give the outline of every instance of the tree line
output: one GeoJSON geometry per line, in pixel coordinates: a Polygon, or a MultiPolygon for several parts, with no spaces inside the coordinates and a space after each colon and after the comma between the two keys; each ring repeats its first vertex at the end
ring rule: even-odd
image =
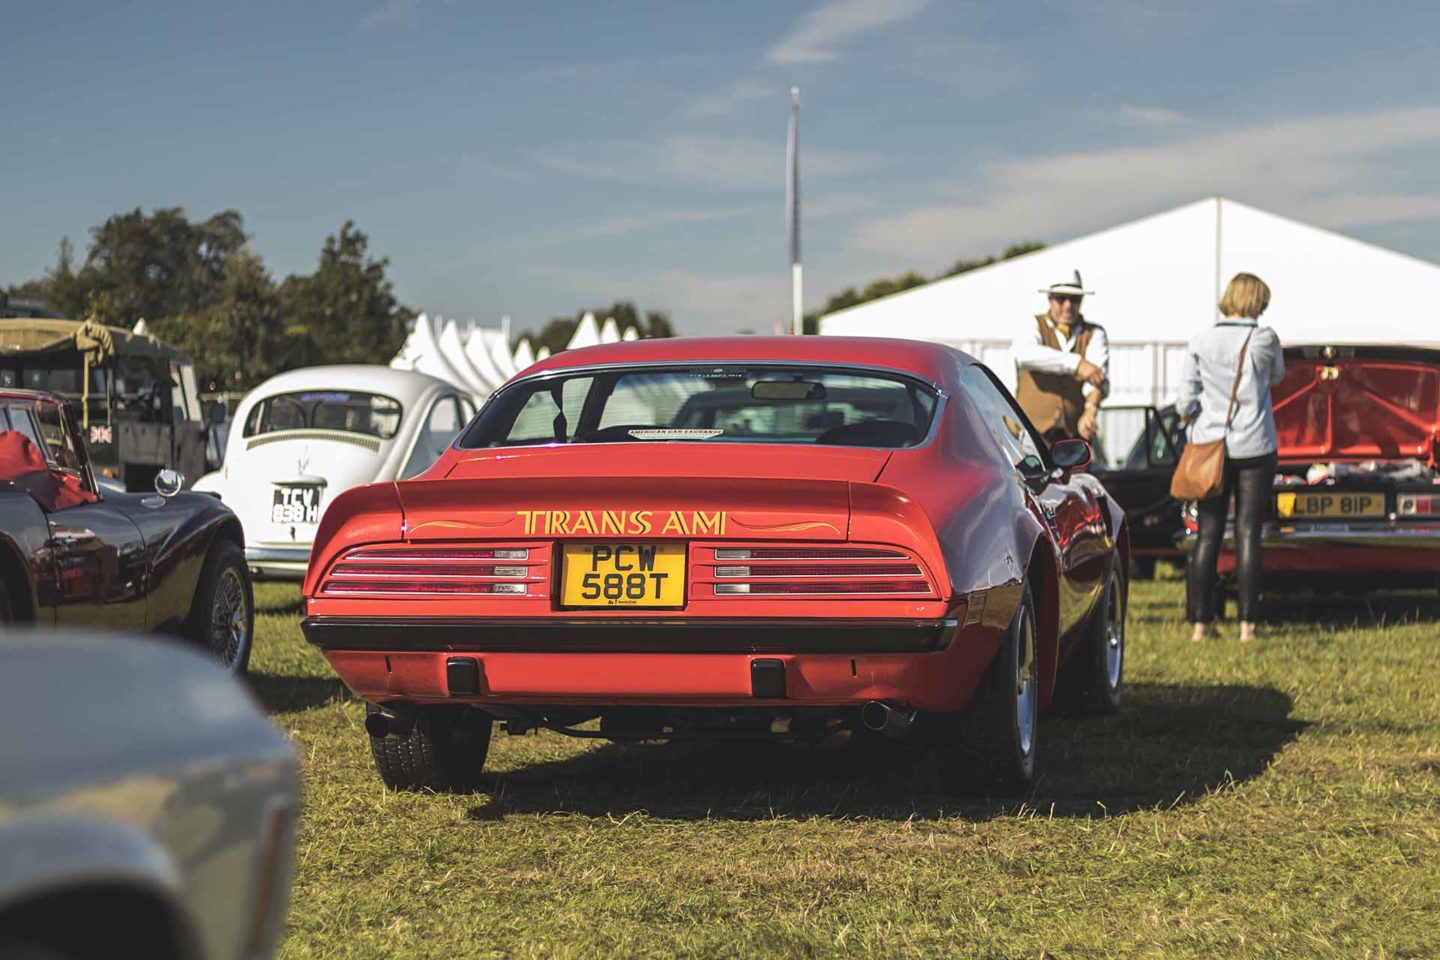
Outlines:
{"type": "MultiPolygon", "coordinates": [[[[402,345],[416,312],[399,302],[386,275],[389,259],[371,255],[368,236],[348,220],[324,241],[314,272],[275,279],[251,245],[240,212],[228,209],[199,222],[191,222],[180,207],[116,214],[94,229],[83,260],[78,262],[68,237],[61,241],[55,265],[42,277],[0,289],[0,307],[7,297],[38,300],[60,314],[130,328],[142,317],[153,334],[192,355],[201,382],[214,389],[247,389],[281,370],[326,363],[388,363],[402,345]]],[[[635,329],[643,338],[675,335],[668,312],[642,311],[629,300],[552,319],[537,331],[524,331],[535,349],[564,350],[585,312],[635,329]]],[[[1045,244],[1029,242],[1009,246],[998,256],[960,261],[933,278],[912,271],[831,295],[820,312],[805,316],[806,333],[816,332],[821,315],[1041,249],[1045,244]]]]}
{"type": "Polygon", "coordinates": [[[388,259],[371,256],[368,237],[349,220],[324,241],[315,270],[276,281],[249,242],[240,212],[227,210],[195,223],[179,208],[162,208],[147,214],[138,209],[113,216],[93,230],[83,261],[78,262],[68,238],[61,242],[56,263],[42,278],[9,286],[7,295],[42,301],[50,309],[73,318],[91,318],[128,329],[143,317],[150,332],[193,356],[200,381],[216,389],[246,389],[281,370],[323,363],[387,363],[403,343],[415,312],[398,302],[386,273],[388,259]]]}

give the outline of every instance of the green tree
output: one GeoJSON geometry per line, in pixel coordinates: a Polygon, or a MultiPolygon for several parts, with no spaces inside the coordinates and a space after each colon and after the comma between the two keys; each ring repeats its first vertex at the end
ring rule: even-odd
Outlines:
{"type": "Polygon", "coordinates": [[[229,209],[195,225],[186,219],[182,208],[162,208],[147,216],[141,209],[113,216],[94,230],[85,261],[72,282],[67,282],[65,254],[49,278],[56,307],[75,317],[94,316],[108,323],[129,327],[142,317],[149,322],[162,318],[196,314],[217,299],[227,259],[245,246],[241,214],[229,209]]]}
{"type": "Polygon", "coordinates": [[[554,354],[566,349],[585,313],[592,313],[601,324],[608,318],[614,318],[622,333],[628,328],[634,327],[641,338],[666,338],[675,336],[669,313],[661,311],[647,311],[642,314],[633,301],[616,301],[609,307],[580,309],[573,317],[553,317],[537,334],[527,330],[522,332],[516,340],[528,338],[536,349],[542,346],[548,347],[554,354]]]}
{"type": "Polygon", "coordinates": [[[160,318],[150,327],[153,333],[189,352],[195,360],[200,381],[224,389],[248,389],[279,370],[284,355],[287,337],[278,290],[259,256],[246,247],[225,260],[215,302],[193,315],[160,318]]]}
{"type": "Polygon", "coordinates": [[[388,259],[370,257],[367,236],[347,220],[338,234],[327,237],[315,272],[307,276],[293,275],[286,278],[279,290],[280,303],[288,324],[289,343],[284,357],[286,366],[305,366],[323,363],[385,363],[400,349],[414,313],[398,302],[386,274],[388,259]]]}
{"type": "MultiPolygon", "coordinates": [[[[830,297],[818,313],[807,314],[804,318],[804,332],[808,334],[818,333],[819,320],[821,316],[928,283],[932,280],[914,271],[910,271],[897,277],[875,280],[859,291],[854,287],[850,287],[830,297]]],[[[946,272],[936,279],[953,276],[1042,249],[1046,244],[1028,241],[1011,245],[1005,248],[999,257],[989,256],[979,259],[963,259],[957,262],[946,272]]]]}

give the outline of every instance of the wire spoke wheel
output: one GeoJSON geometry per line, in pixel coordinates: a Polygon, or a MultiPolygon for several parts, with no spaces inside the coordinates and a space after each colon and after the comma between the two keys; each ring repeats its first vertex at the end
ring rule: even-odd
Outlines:
{"type": "Polygon", "coordinates": [[[241,651],[246,648],[250,621],[247,592],[238,571],[232,567],[222,569],[216,583],[210,612],[207,635],[207,644],[212,653],[229,669],[234,670],[241,651]]]}

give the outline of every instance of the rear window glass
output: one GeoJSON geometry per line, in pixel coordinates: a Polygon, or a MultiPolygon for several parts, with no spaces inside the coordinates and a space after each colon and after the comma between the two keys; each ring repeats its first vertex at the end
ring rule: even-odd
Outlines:
{"type": "Polygon", "coordinates": [[[463,448],[563,443],[692,441],[846,445],[896,448],[916,445],[925,439],[938,402],[934,387],[905,376],[834,367],[735,365],[725,366],[642,368],[581,372],[520,381],[496,395],[462,438],[463,448]]]}
{"type": "Polygon", "coordinates": [[[318,429],[349,432],[386,439],[392,438],[400,426],[402,411],[400,403],[392,398],[369,393],[344,391],[310,391],[279,394],[264,398],[251,410],[244,427],[244,437],[289,430],[318,429]]]}

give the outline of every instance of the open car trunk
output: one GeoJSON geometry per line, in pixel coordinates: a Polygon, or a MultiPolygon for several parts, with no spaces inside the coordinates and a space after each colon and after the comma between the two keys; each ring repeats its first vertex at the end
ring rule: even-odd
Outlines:
{"type": "Polygon", "coordinates": [[[1434,469],[1440,449],[1440,348],[1332,345],[1295,347],[1286,350],[1286,376],[1271,389],[1282,463],[1413,460],[1434,469]]]}

